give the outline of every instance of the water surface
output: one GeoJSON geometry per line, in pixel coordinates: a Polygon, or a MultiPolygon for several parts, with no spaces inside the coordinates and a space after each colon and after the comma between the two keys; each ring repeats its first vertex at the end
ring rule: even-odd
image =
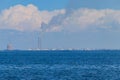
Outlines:
{"type": "Polygon", "coordinates": [[[69,51],[65,50],[67,51],[1,51],[0,54],[0,80],[120,80],[120,51],[118,50],[102,50],[80,51],[69,51]]]}

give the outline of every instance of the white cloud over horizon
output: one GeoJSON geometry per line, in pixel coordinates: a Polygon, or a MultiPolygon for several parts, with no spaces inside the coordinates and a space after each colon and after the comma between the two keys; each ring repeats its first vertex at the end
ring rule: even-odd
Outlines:
{"type": "Polygon", "coordinates": [[[77,30],[81,30],[89,28],[102,29],[108,29],[108,30],[117,28],[118,29],[120,25],[120,10],[104,9],[100,10],[92,9],[83,8],[85,9],[79,9],[72,12],[73,13],[69,15],[69,16],[64,19],[63,24],[65,26],[70,30],[69,28],[73,27],[72,30],[75,28],[76,28],[75,32],[77,30]],[[70,27],[67,26],[72,26],[70,27]]]}
{"type": "Polygon", "coordinates": [[[103,9],[99,10],[95,9],[82,8],[70,11],[70,13],[65,11],[65,9],[50,11],[41,11],[34,5],[30,4],[26,6],[20,5],[18,5],[11,7],[8,9],[3,10],[0,15],[0,29],[9,29],[23,31],[34,31],[43,30],[47,32],[62,31],[77,31],[84,30],[89,28],[100,29],[105,29],[110,30],[114,29],[118,30],[120,25],[120,10],[107,9],[103,9]]]}
{"type": "Polygon", "coordinates": [[[10,29],[22,31],[29,31],[40,30],[41,28],[41,24],[43,23],[48,24],[53,17],[58,15],[60,14],[64,14],[65,12],[65,10],[61,10],[47,11],[43,11],[37,10],[39,9],[35,6],[31,4],[30,4],[26,6],[21,5],[17,5],[9,8],[10,9],[3,10],[0,15],[0,29],[10,29]]]}

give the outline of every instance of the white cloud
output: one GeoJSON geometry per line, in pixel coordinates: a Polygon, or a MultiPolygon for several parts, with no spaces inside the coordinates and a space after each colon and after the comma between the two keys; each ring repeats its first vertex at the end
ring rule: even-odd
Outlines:
{"type": "Polygon", "coordinates": [[[23,31],[27,31],[40,30],[42,22],[43,23],[44,23],[48,24],[53,17],[58,15],[60,14],[64,14],[65,12],[65,10],[61,10],[47,11],[43,11],[37,10],[39,9],[35,6],[31,4],[30,4],[26,6],[21,5],[17,5],[9,8],[10,9],[3,10],[1,14],[0,15],[0,29],[11,29],[23,31]]]}
{"type": "Polygon", "coordinates": [[[71,11],[67,11],[71,13],[62,14],[64,15],[59,15],[53,18],[49,23],[49,24],[44,25],[42,26],[46,26],[47,30],[46,28],[47,32],[50,31],[73,31],[71,32],[77,31],[89,29],[98,30],[104,29],[107,30],[118,30],[120,29],[119,25],[120,27],[120,10],[104,9],[103,10],[91,9],[83,8],[85,9],[79,9],[71,11]]]}
{"type": "Polygon", "coordinates": [[[74,10],[69,16],[65,18],[62,24],[62,26],[67,27],[67,29],[71,30],[75,29],[73,30],[78,30],[90,28],[100,28],[107,29],[116,28],[117,26],[117,29],[120,25],[120,10],[105,9],[101,10],[91,9],[77,9],[79,10],[74,10]]]}
{"type": "Polygon", "coordinates": [[[65,9],[50,11],[41,11],[35,6],[31,4],[30,4],[26,6],[21,5],[17,5],[9,8],[10,9],[3,10],[0,15],[0,29],[11,29],[23,31],[34,31],[42,29],[43,30],[47,32],[60,31],[76,31],[85,30],[89,28],[98,29],[106,29],[108,30],[113,29],[117,29],[118,31],[120,24],[120,10],[106,9],[99,10],[95,9],[89,9],[85,8],[83,9],[79,9],[71,11],[66,12],[66,10],[65,9]],[[71,13],[68,13],[69,12],[71,13]]]}

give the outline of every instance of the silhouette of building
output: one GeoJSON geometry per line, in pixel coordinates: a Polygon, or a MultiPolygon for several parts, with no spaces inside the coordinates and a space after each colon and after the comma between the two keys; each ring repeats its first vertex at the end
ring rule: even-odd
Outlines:
{"type": "Polygon", "coordinates": [[[7,46],[7,50],[13,50],[13,48],[11,44],[8,44],[7,46]]]}

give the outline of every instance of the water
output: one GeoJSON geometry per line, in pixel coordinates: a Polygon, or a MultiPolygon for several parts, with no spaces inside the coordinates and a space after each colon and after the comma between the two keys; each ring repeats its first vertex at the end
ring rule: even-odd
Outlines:
{"type": "Polygon", "coordinates": [[[1,51],[0,54],[0,80],[120,80],[120,51],[118,50],[93,50],[91,51],[1,51]]]}

